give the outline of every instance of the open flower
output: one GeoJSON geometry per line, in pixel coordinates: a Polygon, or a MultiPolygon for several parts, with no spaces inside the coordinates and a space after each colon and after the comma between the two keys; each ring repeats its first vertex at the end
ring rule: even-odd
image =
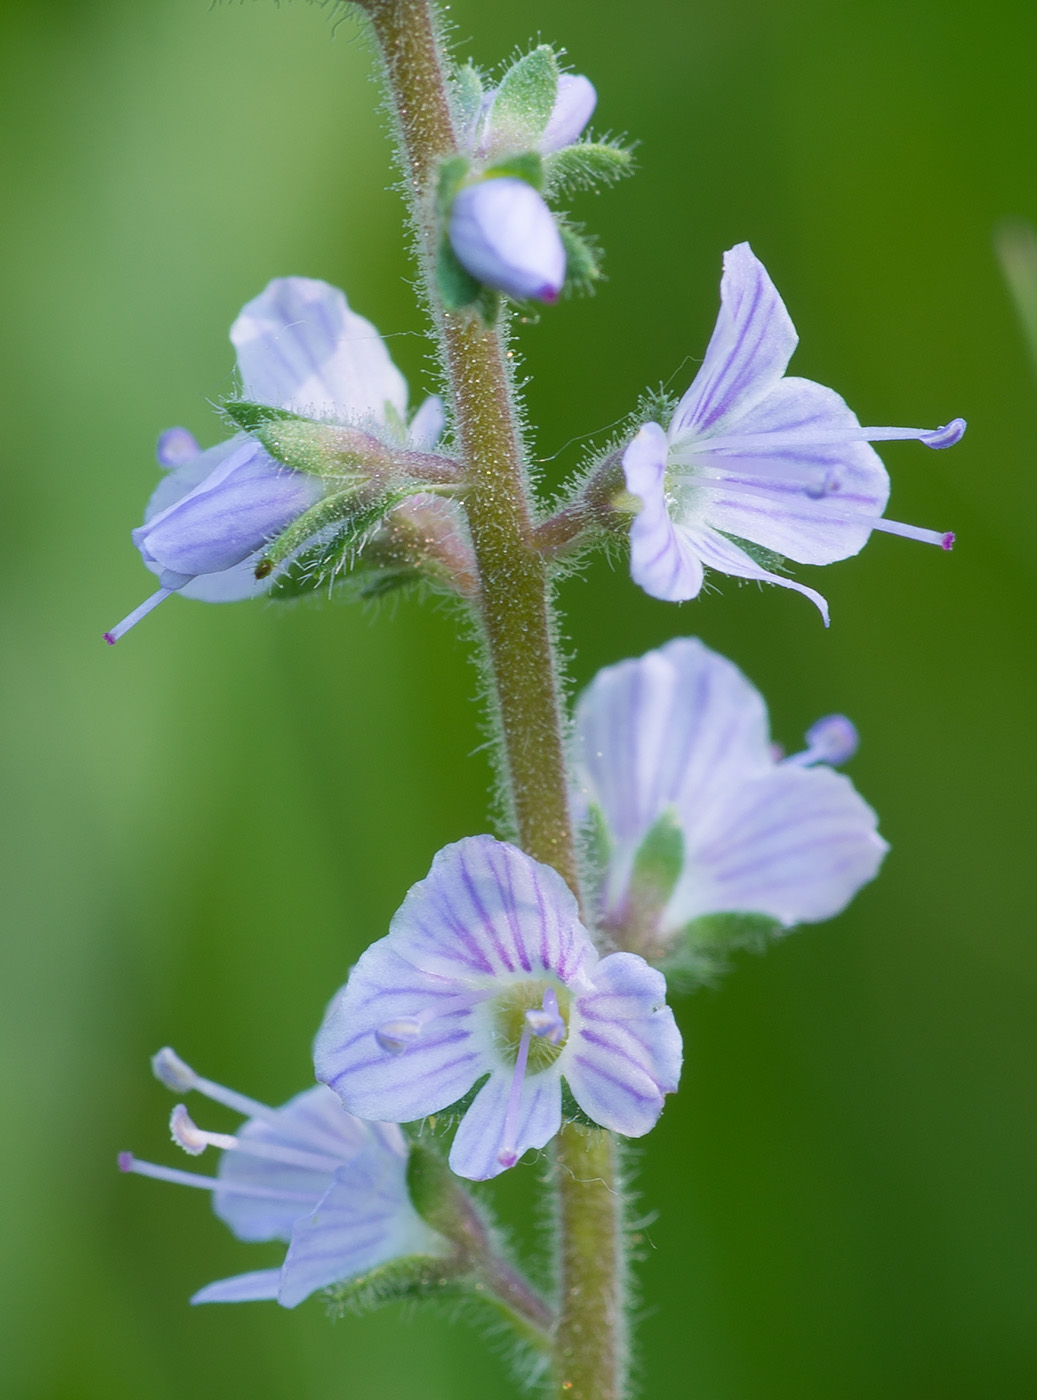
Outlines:
{"type": "Polygon", "coordinates": [[[758,913],[788,925],[833,917],[877,871],[888,847],[876,831],[876,816],[847,779],[827,766],[850,758],[856,747],[856,730],[844,716],[829,716],[809,730],[806,751],[781,760],[771,745],[765,701],[738,668],[694,639],[677,639],[658,650],[601,670],[581,697],[575,715],[574,752],[579,801],[601,814],[609,846],[604,882],[598,896],[604,925],[621,930],[637,915],[630,905],[637,855],[650,831],[666,817],[679,833],[683,851],[650,935],[664,944],[693,919],[714,913],[758,913]]]}
{"type": "MultiPolygon", "coordinates": [[[[203,452],[187,429],[175,428],[160,436],[158,462],[170,471],[148,501],[144,524],[132,533],[146,566],[159,577],[160,588],[104,636],[111,645],[173,592],[210,602],[236,601],[266,592],[277,579],[278,569],[258,581],[254,571],[267,543],[323,497],[326,487],[321,480],[278,464],[257,442],[242,434],[203,452]]],[[[405,421],[407,386],[373,325],[350,309],[343,292],[321,281],[292,277],[276,279],[241,311],[231,330],[245,397],[254,402],[337,423],[383,429],[405,421]]],[[[443,427],[439,399],[430,399],[416,413],[408,430],[412,447],[430,447],[443,427]]]]}
{"type": "Polygon", "coordinates": [[[336,1091],[350,1112],[375,1121],[412,1121],[452,1106],[480,1083],[454,1137],[449,1164],[458,1175],[479,1180],[495,1176],[529,1149],[543,1147],[561,1126],[563,1077],[581,1110],[598,1125],[637,1138],[657,1122],[665,1094],[676,1090],[681,1064],[681,1038],[665,1000],[665,979],[639,956],[623,952],[600,958],[580,920],[574,898],[559,874],[512,846],[481,835],[440,850],[426,879],[412,887],[385,937],[365,951],[329,1011],[315,1045],[316,1076],[336,1091]]]}
{"type": "Polygon", "coordinates": [[[342,1282],[399,1258],[445,1255],[446,1242],[420,1218],[411,1203],[406,1183],[407,1145],[397,1126],[362,1122],[345,1111],[337,1097],[322,1085],[307,1090],[274,1109],[200,1077],[167,1048],[153,1058],[156,1075],[178,1094],[193,1089],[249,1117],[236,1135],[204,1132],[193,1123],[181,1103],[172,1111],[171,1128],[175,1142],[193,1156],[211,1146],[222,1149],[215,1178],[144,1162],[125,1152],[118,1157],[121,1170],[212,1191],[215,1212],[240,1239],[251,1241],[283,1240],[290,1244],[282,1267],[238,1275],[207,1285],[192,1297],[192,1303],[273,1300],[292,1308],[314,1291],[342,1282]]]}
{"type": "Polygon", "coordinates": [[[960,418],[937,430],[864,427],[837,393],[811,381],[784,375],[798,338],[788,312],[762,264],[745,242],[725,253],[720,313],[701,368],[679,404],[667,431],[656,423],[645,424],[629,444],[623,459],[627,488],[643,502],[630,531],[632,577],[649,595],[669,601],[689,600],[701,591],[705,566],[738,577],[770,581],[811,597],[827,622],[827,606],[821,594],[764,567],[744,546],[744,541],[801,563],[825,564],[856,554],[876,529],[951,548],[954,536],[886,520],[882,515],[889,495],[889,477],[869,441],[914,438],[935,449],[954,445],[966,429],[960,418]]]}

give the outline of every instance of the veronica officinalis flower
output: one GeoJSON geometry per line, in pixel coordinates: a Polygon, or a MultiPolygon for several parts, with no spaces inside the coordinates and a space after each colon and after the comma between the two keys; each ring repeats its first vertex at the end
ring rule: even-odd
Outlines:
{"type": "Polygon", "coordinates": [[[650,927],[638,931],[659,949],[692,920],[713,913],[761,914],[786,926],[833,917],[877,871],[888,847],[876,831],[876,816],[847,779],[828,766],[850,758],[858,745],[855,727],[843,716],[827,716],[807,733],[807,750],[786,758],[777,757],[770,740],[765,701],[736,666],[695,639],[676,639],[660,649],[601,670],[580,698],[575,713],[574,756],[579,801],[585,812],[596,808],[607,848],[598,906],[604,926],[625,930],[648,915],[650,927]],[[666,836],[668,827],[677,837],[676,859],[648,911],[632,907],[645,896],[643,863],[666,836]]]}
{"type": "MultiPolygon", "coordinates": [[[[176,428],[160,436],[158,462],[170,470],[149,501],[143,525],[132,533],[146,566],[159,577],[160,588],[104,636],[112,644],[173,591],[208,602],[235,601],[263,593],[276,582],[277,570],[258,580],[254,571],[266,544],[322,498],[327,488],[323,480],[278,464],[256,441],[242,434],[203,452],[187,429],[176,428]]],[[[261,294],[245,306],[230,330],[245,396],[256,403],[345,424],[377,428],[406,417],[407,386],[373,325],[350,309],[343,292],[318,280],[293,277],[272,280],[261,294]]],[[[442,427],[442,411],[438,399],[429,399],[411,422],[410,439],[416,448],[432,444],[442,427]]]]}
{"type": "Polygon", "coordinates": [[[543,1147],[561,1126],[563,1077],[578,1106],[595,1123],[631,1137],[643,1136],[657,1121],[665,1094],[676,1090],[681,1066],[681,1037],[665,1001],[665,980],[641,958],[625,951],[600,958],[579,917],[574,897],[559,874],[510,845],[480,835],[440,850],[426,879],[412,887],[385,936],[364,952],[329,1011],[315,1045],[316,1076],[335,1089],[351,1113],[378,1121],[411,1121],[452,1106],[483,1079],[456,1132],[448,1160],[456,1174],[481,1181],[514,1164],[527,1149],[543,1147]]]}
{"type": "Polygon", "coordinates": [[[476,280],[518,299],[533,299],[551,303],[556,301],[566,277],[566,254],[554,217],[540,194],[525,180],[510,176],[483,179],[460,190],[450,209],[448,231],[450,243],[459,262],[476,280]]]}
{"type": "Polygon", "coordinates": [[[785,370],[798,338],[786,308],[762,264],[744,242],[725,253],[720,313],[702,365],[665,431],[658,423],[645,423],[626,449],[623,464],[627,487],[643,503],[630,528],[632,577],[650,595],[669,601],[689,600],[701,591],[705,566],[738,577],[764,580],[801,592],[813,600],[827,623],[827,605],[820,593],[763,567],[744,542],[806,564],[825,564],[857,554],[875,529],[951,548],[954,536],[883,519],[889,492],[889,476],[869,441],[915,438],[934,449],[954,445],[966,429],[961,418],[935,430],[862,426],[837,392],[808,380],[786,376],[785,370]]]}
{"type": "Polygon", "coordinates": [[[210,1191],[215,1212],[238,1238],[249,1241],[284,1240],[289,1246],[282,1266],[231,1277],[205,1286],[191,1298],[192,1303],[274,1300],[291,1309],[314,1292],[399,1259],[446,1254],[445,1241],[420,1218],[410,1200],[406,1181],[408,1148],[396,1125],[364,1123],[344,1110],[338,1098],[323,1086],[314,1086],[274,1109],[198,1076],[167,1047],[152,1059],[157,1077],[177,1093],[195,1090],[248,1116],[236,1135],[204,1132],[192,1122],[183,1103],[174,1108],[170,1126],[175,1141],[193,1156],[212,1146],[222,1149],[215,1178],[145,1162],[126,1152],[119,1155],[121,1170],[210,1191]]]}

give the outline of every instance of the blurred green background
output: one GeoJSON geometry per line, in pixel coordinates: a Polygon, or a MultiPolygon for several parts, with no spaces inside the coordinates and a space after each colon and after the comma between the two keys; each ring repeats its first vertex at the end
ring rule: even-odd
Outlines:
{"type": "MultiPolygon", "coordinates": [[[[776,737],[790,747],[820,713],[847,711],[864,736],[851,772],[893,846],[881,878],[833,925],[805,929],[677,1008],[688,1052],[684,1086],[638,1154],[643,1211],[639,1369],[650,1400],[951,1400],[1037,1396],[1033,873],[1035,384],[990,244],[1000,218],[1037,218],[1037,22],[1032,4],[1017,0],[722,0],[527,0],[522,4],[453,3],[460,53],[491,64],[536,36],[561,43],[599,88],[598,127],[637,136],[641,174],[611,194],[574,205],[604,239],[610,279],[595,299],[566,304],[523,333],[531,408],[549,481],[577,463],[579,440],[620,418],[648,382],[688,383],[714,321],[722,249],[748,237],[782,290],[802,337],[793,370],[839,388],[864,421],[931,426],[964,414],[970,433],[952,453],[890,443],[894,517],[959,533],[953,555],[879,535],[860,558],[809,575],[833,605],[830,633],[802,598],[730,582],[680,610],[648,599],[604,562],[563,590],[574,680],[680,633],[696,633],[738,661],[770,699],[776,737]]],[[[443,607],[209,607],[173,599],[112,652],[100,635],[151,590],[128,536],[153,485],[156,431],[183,422],[209,444],[221,431],[208,403],[231,387],[230,321],[271,276],[294,272],[337,282],[386,335],[418,398],[429,374],[369,56],[355,25],[306,4],[10,0],[0,8],[3,156],[2,569],[4,930],[0,1059],[4,1127],[0,1394],[30,1400],[399,1397],[459,1400],[514,1393],[476,1333],[397,1310],[328,1326],[320,1304],[189,1309],[197,1286],[280,1255],[234,1241],[198,1195],[116,1173],[117,1149],[175,1162],[165,1125],[172,1099],[149,1075],[147,1055],[168,1042],[210,1076],[276,1103],[310,1082],[308,1046],[326,1000],[443,843],[486,828],[486,768],[467,649],[443,607]]],[[[498,1191],[515,1228],[529,1228],[532,1170],[498,1191]]]]}

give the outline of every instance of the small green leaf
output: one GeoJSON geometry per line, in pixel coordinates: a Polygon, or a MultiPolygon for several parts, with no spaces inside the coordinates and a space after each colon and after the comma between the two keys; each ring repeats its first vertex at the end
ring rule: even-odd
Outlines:
{"type": "Polygon", "coordinates": [[[479,113],[484,92],[484,87],[480,74],[470,62],[454,70],[452,77],[452,92],[456,117],[459,127],[466,128],[475,120],[479,113]]]}
{"type": "Polygon", "coordinates": [[[471,164],[466,157],[458,155],[447,159],[440,165],[437,182],[437,204],[441,218],[445,218],[459,190],[465,181],[471,164]]]}
{"type": "Polygon", "coordinates": [[[489,143],[499,148],[508,142],[518,148],[535,146],[550,120],[557,94],[559,72],[555,55],[549,46],[541,45],[517,61],[505,74],[496,93],[490,118],[489,143]]]}
{"type": "Polygon", "coordinates": [[[601,277],[599,262],[600,254],[591,241],[585,238],[563,219],[558,219],[557,224],[566,255],[566,289],[588,293],[594,289],[594,285],[601,277]]]}
{"type": "Polygon", "coordinates": [[[437,258],[436,274],[439,291],[445,308],[449,311],[457,311],[477,302],[483,286],[462,266],[445,234],[441,241],[437,258]]]}
{"type": "Polygon", "coordinates": [[[542,191],[544,184],[544,166],[543,159],[539,153],[534,151],[526,151],[511,155],[491,165],[486,171],[487,178],[513,177],[523,180],[538,191],[542,191]]]}
{"type": "Polygon", "coordinates": [[[552,194],[562,194],[610,186],[633,172],[633,157],[630,150],[617,144],[587,142],[570,145],[548,155],[544,163],[548,187],[552,194]]]}
{"type": "Polygon", "coordinates": [[[338,1315],[366,1313],[390,1303],[460,1293],[464,1290],[456,1262],[449,1258],[437,1258],[430,1256],[410,1256],[393,1260],[368,1272],[340,1282],[325,1291],[329,1309],[338,1315]]]}

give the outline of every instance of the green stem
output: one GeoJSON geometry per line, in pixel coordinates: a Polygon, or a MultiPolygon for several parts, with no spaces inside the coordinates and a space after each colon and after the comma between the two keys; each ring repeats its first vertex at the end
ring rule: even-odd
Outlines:
{"type": "MultiPolygon", "coordinates": [[[[503,336],[467,312],[447,313],[438,294],[435,266],[439,230],[434,197],[438,163],[457,151],[436,27],[428,0],[363,0],[379,43],[400,136],[426,294],[441,342],[466,487],[464,501],[479,573],[479,608],[490,662],[491,692],[503,739],[506,781],[519,842],[530,855],[557,868],[579,898],[546,564],[537,546],[523,446],[514,408],[514,390],[503,336]]],[[[561,1238],[561,1314],[556,1333],[552,1395],[573,1400],[618,1400],[624,1392],[625,1347],[622,1338],[621,1206],[615,1190],[614,1144],[609,1133],[566,1125],[559,1134],[557,1166],[561,1238]]]]}

